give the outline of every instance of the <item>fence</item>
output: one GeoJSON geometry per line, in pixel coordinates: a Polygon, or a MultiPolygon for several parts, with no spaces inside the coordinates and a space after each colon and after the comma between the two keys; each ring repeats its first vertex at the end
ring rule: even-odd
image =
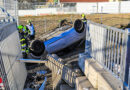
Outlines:
{"type": "Polygon", "coordinates": [[[18,5],[19,10],[32,10],[40,8],[53,8],[60,7],[60,5],[55,3],[45,2],[37,2],[33,3],[29,2],[19,2],[18,5]]]}
{"type": "Polygon", "coordinates": [[[62,64],[62,59],[53,54],[54,55],[48,55],[48,63],[46,63],[47,68],[48,67],[53,71],[57,73],[57,75],[61,75],[62,79],[71,86],[74,87],[75,83],[76,75],[75,71],[74,73],[73,70],[69,69],[69,68],[62,64]]]}
{"type": "MultiPolygon", "coordinates": [[[[124,30],[111,27],[106,26],[101,24],[93,23],[95,22],[88,21],[89,30],[90,34],[91,44],[91,56],[97,61],[105,67],[103,68],[105,68],[111,72],[117,77],[124,83],[128,84],[128,75],[130,59],[130,41],[130,36],[128,30],[124,30]]],[[[86,46],[87,47],[88,43],[86,46]]],[[[88,38],[87,36],[86,38],[88,38]]],[[[87,53],[87,50],[86,51],[87,53]]]]}
{"type": "Polygon", "coordinates": [[[21,3],[17,4],[19,5],[19,16],[25,16],[29,15],[34,16],[45,15],[52,14],[56,14],[71,13],[75,13],[76,11],[76,3],[70,3],[60,4],[56,3],[58,4],[52,3],[46,3],[42,2],[36,3],[29,3],[25,2],[27,3],[21,3]]]}
{"type": "Polygon", "coordinates": [[[28,15],[35,16],[43,15],[54,14],[79,14],[83,13],[87,14],[96,13],[117,13],[115,14],[120,13],[130,13],[130,1],[121,1],[119,2],[102,2],[86,3],[61,3],[54,5],[56,4],[48,3],[29,3],[23,4],[19,3],[19,16],[24,16],[28,15]]]}
{"type": "Polygon", "coordinates": [[[3,80],[4,88],[6,90],[23,90],[25,79],[26,81],[26,73],[27,75],[26,69],[24,64],[17,61],[18,57],[19,59],[21,55],[20,43],[19,42],[19,37],[16,25],[17,25],[16,20],[18,20],[17,17],[17,2],[13,0],[1,0],[0,3],[0,78],[4,79],[3,80]]]}
{"type": "Polygon", "coordinates": [[[45,8],[59,8],[64,7],[62,8],[69,7],[76,7],[76,3],[62,3],[64,4],[60,3],[62,4],[58,3],[46,2],[37,2],[33,3],[29,2],[19,2],[18,5],[19,10],[31,10],[45,8]]]}
{"type": "Polygon", "coordinates": [[[16,20],[18,20],[18,14],[17,1],[15,0],[1,0],[0,3],[0,23],[7,23],[12,22],[16,20]]]}

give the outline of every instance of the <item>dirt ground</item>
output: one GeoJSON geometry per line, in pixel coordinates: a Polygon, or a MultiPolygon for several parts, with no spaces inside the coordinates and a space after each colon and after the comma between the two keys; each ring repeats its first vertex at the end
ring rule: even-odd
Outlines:
{"type": "MultiPolygon", "coordinates": [[[[44,34],[42,33],[48,32],[46,31],[52,30],[58,26],[59,24],[59,20],[66,19],[69,21],[73,21],[74,23],[74,20],[82,18],[81,17],[81,15],[77,15],[79,14],[75,15],[55,15],[39,16],[33,16],[23,17],[19,17],[19,24],[25,25],[27,24],[26,22],[27,20],[31,20],[34,25],[36,32],[36,38],[37,38],[42,35],[44,34]]],[[[120,28],[120,25],[127,25],[130,21],[130,14],[93,14],[89,15],[86,15],[86,18],[94,22],[98,23],[102,23],[109,26],[120,28]]],[[[50,75],[52,73],[49,73],[48,79],[46,87],[46,90],[52,90],[52,79],[50,75]]]]}
{"type": "MultiPolygon", "coordinates": [[[[37,38],[41,35],[49,30],[52,30],[58,26],[59,22],[59,20],[67,19],[69,21],[73,21],[79,18],[80,20],[81,16],[82,15],[76,14],[78,15],[74,14],[69,14],[67,15],[54,15],[38,16],[31,16],[23,17],[19,17],[19,24],[25,25],[27,24],[26,21],[28,20],[32,20],[32,22],[34,25],[36,32],[36,38],[37,38]]],[[[90,20],[98,23],[102,23],[109,26],[120,28],[120,26],[121,24],[126,25],[130,22],[130,14],[89,14],[91,15],[86,15],[86,18],[90,20]]]]}

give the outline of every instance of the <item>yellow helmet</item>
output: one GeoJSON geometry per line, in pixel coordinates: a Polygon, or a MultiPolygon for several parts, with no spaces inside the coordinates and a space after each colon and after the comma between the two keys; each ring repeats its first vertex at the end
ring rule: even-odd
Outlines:
{"type": "Polygon", "coordinates": [[[85,16],[85,14],[80,15],[82,16],[83,19],[85,16]]]}
{"type": "Polygon", "coordinates": [[[16,27],[19,29],[23,29],[23,25],[20,25],[16,27]]]}

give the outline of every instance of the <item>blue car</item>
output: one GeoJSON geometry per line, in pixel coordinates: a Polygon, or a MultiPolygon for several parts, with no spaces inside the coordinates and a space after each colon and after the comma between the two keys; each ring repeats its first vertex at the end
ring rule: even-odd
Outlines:
{"type": "Polygon", "coordinates": [[[42,55],[45,50],[47,53],[55,53],[64,49],[65,48],[66,48],[75,43],[84,38],[86,33],[85,27],[86,23],[82,22],[82,20],[78,19],[74,22],[74,26],[71,28],[60,34],[59,35],[52,38],[43,42],[42,42],[38,40],[33,41],[31,45],[31,49],[32,53],[36,56],[38,56],[42,55]]]}

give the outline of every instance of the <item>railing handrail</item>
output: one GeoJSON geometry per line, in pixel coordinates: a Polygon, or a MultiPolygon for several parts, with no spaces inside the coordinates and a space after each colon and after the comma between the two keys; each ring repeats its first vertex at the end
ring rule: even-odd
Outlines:
{"type": "MultiPolygon", "coordinates": [[[[49,61],[49,63],[51,62],[53,64],[53,67],[55,67],[53,68],[54,69],[54,68],[58,68],[58,70],[60,70],[62,73],[61,73],[61,76],[63,80],[71,86],[73,87],[75,83],[76,75],[74,71],[67,67],[57,59],[53,57],[55,57],[54,54],[53,55],[51,54],[48,55],[48,61],[49,61]],[[66,78],[67,76],[68,78],[66,78]],[[50,57],[52,57],[50,58],[50,57]],[[51,58],[52,58],[52,59],[51,58]]],[[[59,59],[60,59],[60,58],[59,59]]]]}
{"type": "Polygon", "coordinates": [[[109,26],[102,24],[93,22],[93,21],[88,20],[88,24],[92,24],[103,27],[109,30],[112,30],[118,32],[124,33],[125,31],[125,30],[114,27],[109,26]]]}

